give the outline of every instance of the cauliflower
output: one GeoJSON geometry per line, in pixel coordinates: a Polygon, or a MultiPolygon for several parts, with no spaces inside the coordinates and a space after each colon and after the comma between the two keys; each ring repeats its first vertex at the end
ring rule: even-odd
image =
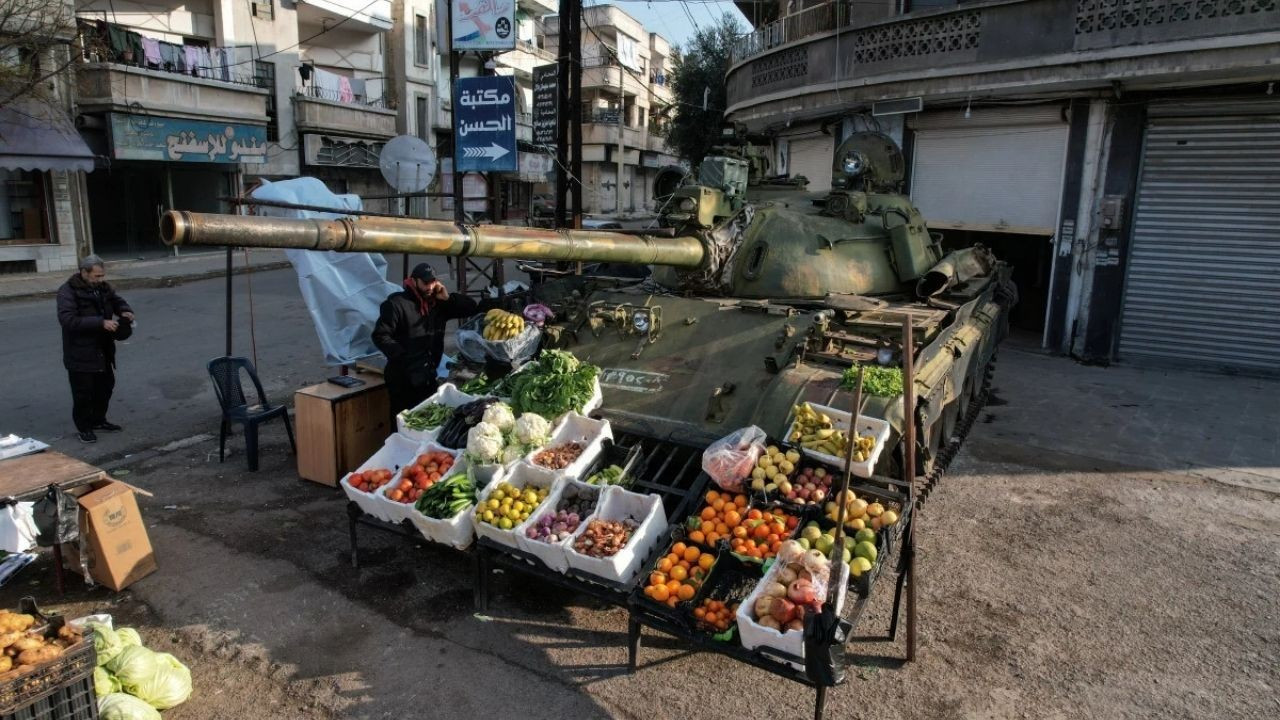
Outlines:
{"type": "Polygon", "coordinates": [[[525,413],[515,422],[514,429],[517,440],[524,445],[531,447],[540,447],[548,441],[551,430],[550,423],[542,416],[532,413],[525,413]]]}
{"type": "Polygon", "coordinates": [[[512,409],[508,404],[498,402],[491,405],[485,410],[483,417],[483,422],[489,423],[498,427],[501,432],[506,433],[510,432],[513,428],[515,424],[515,418],[513,414],[512,409]]]}
{"type": "Polygon", "coordinates": [[[490,464],[496,462],[503,450],[504,440],[502,432],[497,426],[487,422],[482,421],[468,430],[466,453],[470,459],[479,464],[490,464]]]}
{"type": "Polygon", "coordinates": [[[525,446],[518,444],[511,444],[503,449],[501,456],[501,463],[505,465],[519,461],[523,457],[526,452],[525,446]]]}

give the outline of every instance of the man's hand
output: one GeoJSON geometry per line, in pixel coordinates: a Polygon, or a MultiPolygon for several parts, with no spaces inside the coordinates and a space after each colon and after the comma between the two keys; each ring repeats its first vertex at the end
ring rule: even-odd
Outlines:
{"type": "Polygon", "coordinates": [[[134,320],[135,316],[133,312],[129,311],[121,313],[121,317],[127,319],[131,322],[134,320]]]}
{"type": "Polygon", "coordinates": [[[430,293],[433,297],[446,302],[449,298],[449,293],[443,284],[438,281],[435,281],[430,288],[430,293]]]}
{"type": "Polygon", "coordinates": [[[110,332],[114,332],[119,328],[119,324],[116,320],[110,319],[103,319],[103,327],[106,331],[110,332]]]}

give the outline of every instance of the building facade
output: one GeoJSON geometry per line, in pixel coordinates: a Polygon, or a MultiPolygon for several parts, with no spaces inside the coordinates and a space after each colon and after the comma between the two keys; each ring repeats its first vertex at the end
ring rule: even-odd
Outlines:
{"type": "Polygon", "coordinates": [[[730,119],[773,139],[776,169],[810,178],[809,190],[826,189],[835,146],[854,129],[879,129],[897,138],[907,155],[908,190],[930,224],[952,244],[984,242],[1013,263],[1022,298],[1014,319],[1022,328],[1040,333],[1044,346],[1090,361],[1188,365],[1273,374],[1280,368],[1280,290],[1272,280],[1280,268],[1280,97],[1276,96],[1274,63],[1280,8],[1273,3],[1170,0],[989,0],[976,2],[892,3],[822,2],[746,8],[756,30],[738,42],[727,81],[730,119]]]}
{"type": "MultiPolygon", "coordinates": [[[[677,160],[665,144],[664,132],[674,108],[674,98],[668,82],[675,62],[669,41],[657,34],[648,32],[640,22],[615,5],[598,5],[583,8],[582,45],[583,141],[583,200],[586,213],[624,214],[656,211],[654,183],[660,170],[677,164],[677,160]]],[[[547,43],[554,53],[559,44],[559,25],[556,16],[547,19],[547,43]]]]}

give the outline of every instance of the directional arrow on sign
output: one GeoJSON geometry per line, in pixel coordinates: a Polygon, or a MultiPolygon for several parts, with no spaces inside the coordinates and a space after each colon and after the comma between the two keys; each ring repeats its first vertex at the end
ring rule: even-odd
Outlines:
{"type": "Polygon", "coordinates": [[[464,157],[483,157],[487,158],[491,161],[495,161],[511,151],[495,143],[487,147],[468,147],[464,148],[464,157]]]}

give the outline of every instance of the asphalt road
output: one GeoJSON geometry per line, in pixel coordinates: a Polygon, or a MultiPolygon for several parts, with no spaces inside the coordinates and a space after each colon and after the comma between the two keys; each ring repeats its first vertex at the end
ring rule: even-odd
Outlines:
{"type": "MultiPolygon", "coordinates": [[[[0,304],[0,366],[4,372],[5,389],[0,394],[0,433],[34,437],[94,464],[201,433],[218,434],[219,409],[206,368],[207,360],[225,354],[225,282],[219,278],[165,288],[134,290],[122,293],[137,313],[138,327],[131,340],[118,345],[117,385],[108,418],[126,428],[119,434],[99,433],[99,443],[83,446],[75,436],[67,375],[61,361],[61,337],[53,299],[0,304]]],[[[320,346],[291,269],[235,277],[233,354],[254,358],[267,393],[273,402],[289,401],[293,389],[322,380],[327,375],[320,346]]]]}

